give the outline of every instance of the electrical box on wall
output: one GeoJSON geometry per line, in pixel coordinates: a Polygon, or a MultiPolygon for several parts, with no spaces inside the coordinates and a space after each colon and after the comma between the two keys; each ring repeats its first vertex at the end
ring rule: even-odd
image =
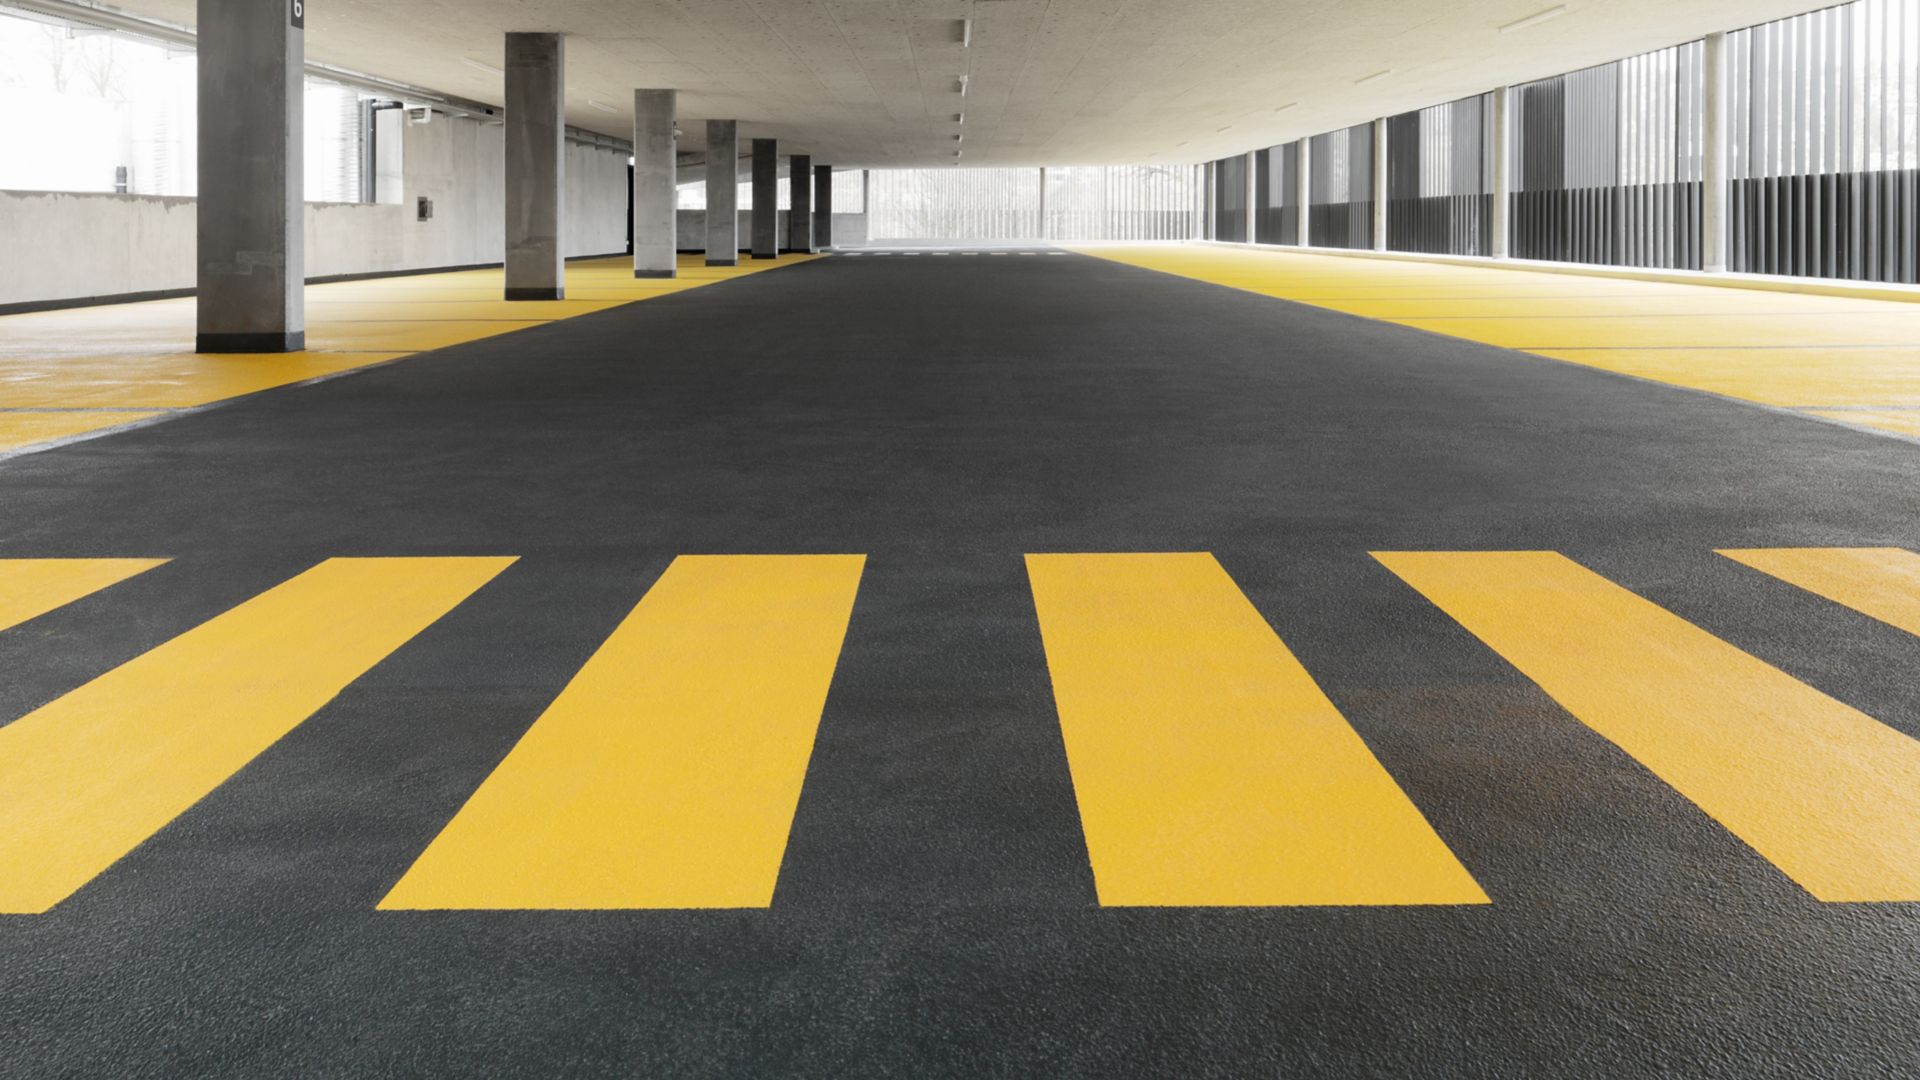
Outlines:
{"type": "Polygon", "coordinates": [[[431,198],[424,196],[418,196],[416,201],[417,213],[417,221],[428,221],[432,219],[434,210],[431,198]]]}

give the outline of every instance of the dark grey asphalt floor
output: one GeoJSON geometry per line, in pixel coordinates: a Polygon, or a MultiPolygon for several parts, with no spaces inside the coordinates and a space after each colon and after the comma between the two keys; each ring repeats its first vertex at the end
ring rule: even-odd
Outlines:
{"type": "Polygon", "coordinates": [[[1920,545],[1920,447],[1708,397],[1079,257],[824,260],[439,352],[0,464],[0,556],[174,556],[175,562],[0,635],[0,722],[12,719],[329,555],[513,554],[522,560],[52,914],[0,917],[0,1076],[1902,1077],[1920,1074],[1920,907],[1820,904],[1369,559],[1370,549],[1557,549],[1899,730],[1920,736],[1920,640],[1716,557],[1714,547],[1920,545]],[[770,911],[381,914],[373,907],[676,553],[860,552],[870,558],[770,911]],[[1213,551],[1495,901],[1476,908],[1104,910],[1097,907],[1021,556],[1029,551],[1213,551]]]}

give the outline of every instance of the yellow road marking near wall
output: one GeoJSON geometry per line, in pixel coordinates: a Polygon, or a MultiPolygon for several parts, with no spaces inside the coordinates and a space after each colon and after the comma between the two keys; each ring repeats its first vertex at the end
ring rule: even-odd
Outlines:
{"type": "Polygon", "coordinates": [[[1235,249],[1208,245],[1085,247],[1083,254],[1275,297],[1757,403],[1786,407],[1859,428],[1920,438],[1920,419],[1893,407],[1920,404],[1920,304],[1529,271],[1522,266],[1501,267],[1363,259],[1305,252],[1235,249]],[[1820,406],[1881,406],[1888,410],[1821,411],[1820,406]]]}
{"type": "Polygon", "coordinates": [[[1721,550],[1719,554],[1912,634],[1920,635],[1920,554],[1897,548],[1853,549],[1777,549],[1721,550]]]}
{"type": "Polygon", "coordinates": [[[383,909],[593,909],[752,908],[770,905],[797,802],[863,568],[864,556],[681,556],[669,568],[379,905],[383,909]]]}
{"type": "Polygon", "coordinates": [[[634,279],[628,257],[582,260],[566,265],[566,301],[508,302],[501,298],[504,279],[502,270],[461,271],[307,286],[307,351],[301,353],[210,355],[192,353],[195,306],[191,298],[0,316],[0,452],[19,450],[110,428],[171,410],[198,406],[442,348],[808,261],[819,256],[792,253],[777,260],[745,260],[736,268],[708,268],[699,256],[681,256],[678,278],[634,279]],[[32,409],[113,409],[119,412],[35,413],[32,409]]]}
{"type": "Polygon", "coordinates": [[[1739,837],[1819,900],[1831,901],[1920,901],[1920,742],[1815,690],[1557,553],[1548,552],[1376,553],[1376,558],[1518,669],[1581,722],[1607,738],[1739,837]]]}
{"type": "Polygon", "coordinates": [[[1212,906],[1477,904],[1488,898],[1212,555],[1200,554],[1027,555],[1027,564],[1099,899],[1108,906],[1212,906]]]}
{"type": "Polygon", "coordinates": [[[8,629],[164,563],[163,559],[0,559],[0,630],[8,629]]]}
{"type": "Polygon", "coordinates": [[[25,411],[0,411],[0,451],[7,451],[116,427],[159,415],[160,411],[114,411],[39,412],[25,411]]]}
{"type": "Polygon", "coordinates": [[[513,561],[507,558],[359,558],[329,560],[72,691],[0,730],[0,913],[41,913],[59,903],[185,811],[337,695],[348,684],[469,596],[513,561]]]}

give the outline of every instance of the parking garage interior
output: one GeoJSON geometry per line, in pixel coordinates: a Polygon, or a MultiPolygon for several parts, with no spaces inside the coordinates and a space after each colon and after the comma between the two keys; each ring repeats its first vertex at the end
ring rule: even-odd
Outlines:
{"type": "Polygon", "coordinates": [[[8,1076],[1905,1077],[1920,1071],[1920,0],[1313,2],[1306,0],[390,0],[0,0],[0,1073],[8,1076]]]}

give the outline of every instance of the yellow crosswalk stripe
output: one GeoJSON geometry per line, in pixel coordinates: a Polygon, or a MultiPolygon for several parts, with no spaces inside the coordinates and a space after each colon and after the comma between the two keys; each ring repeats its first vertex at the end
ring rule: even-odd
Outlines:
{"type": "Polygon", "coordinates": [[[1486,903],[1486,895],[1211,554],[1028,554],[1027,565],[1099,900],[1108,906],[1237,906],[1445,904],[1486,903]]]}
{"type": "Polygon", "coordinates": [[[179,815],[338,694],[353,680],[465,599],[513,560],[504,558],[360,558],[329,560],[144,654],[0,729],[0,913],[40,913],[59,903],[179,815]]]}
{"type": "Polygon", "coordinates": [[[8,629],[164,563],[165,559],[2,559],[0,563],[0,630],[8,629]]]}
{"type": "Polygon", "coordinates": [[[1555,552],[1401,552],[1375,554],[1378,560],[1517,668],[1576,718],[1617,745],[1822,901],[1920,901],[1920,743],[1774,668],[1555,552]]]}
{"type": "Polygon", "coordinates": [[[1912,634],[1920,635],[1920,554],[1897,548],[1833,549],[1832,548],[1721,550],[1719,554],[1912,634]]]}
{"type": "Polygon", "coordinates": [[[811,751],[862,573],[864,556],[688,556],[678,557],[380,904],[383,909],[602,909],[767,907],[770,903],[811,751]]]}

